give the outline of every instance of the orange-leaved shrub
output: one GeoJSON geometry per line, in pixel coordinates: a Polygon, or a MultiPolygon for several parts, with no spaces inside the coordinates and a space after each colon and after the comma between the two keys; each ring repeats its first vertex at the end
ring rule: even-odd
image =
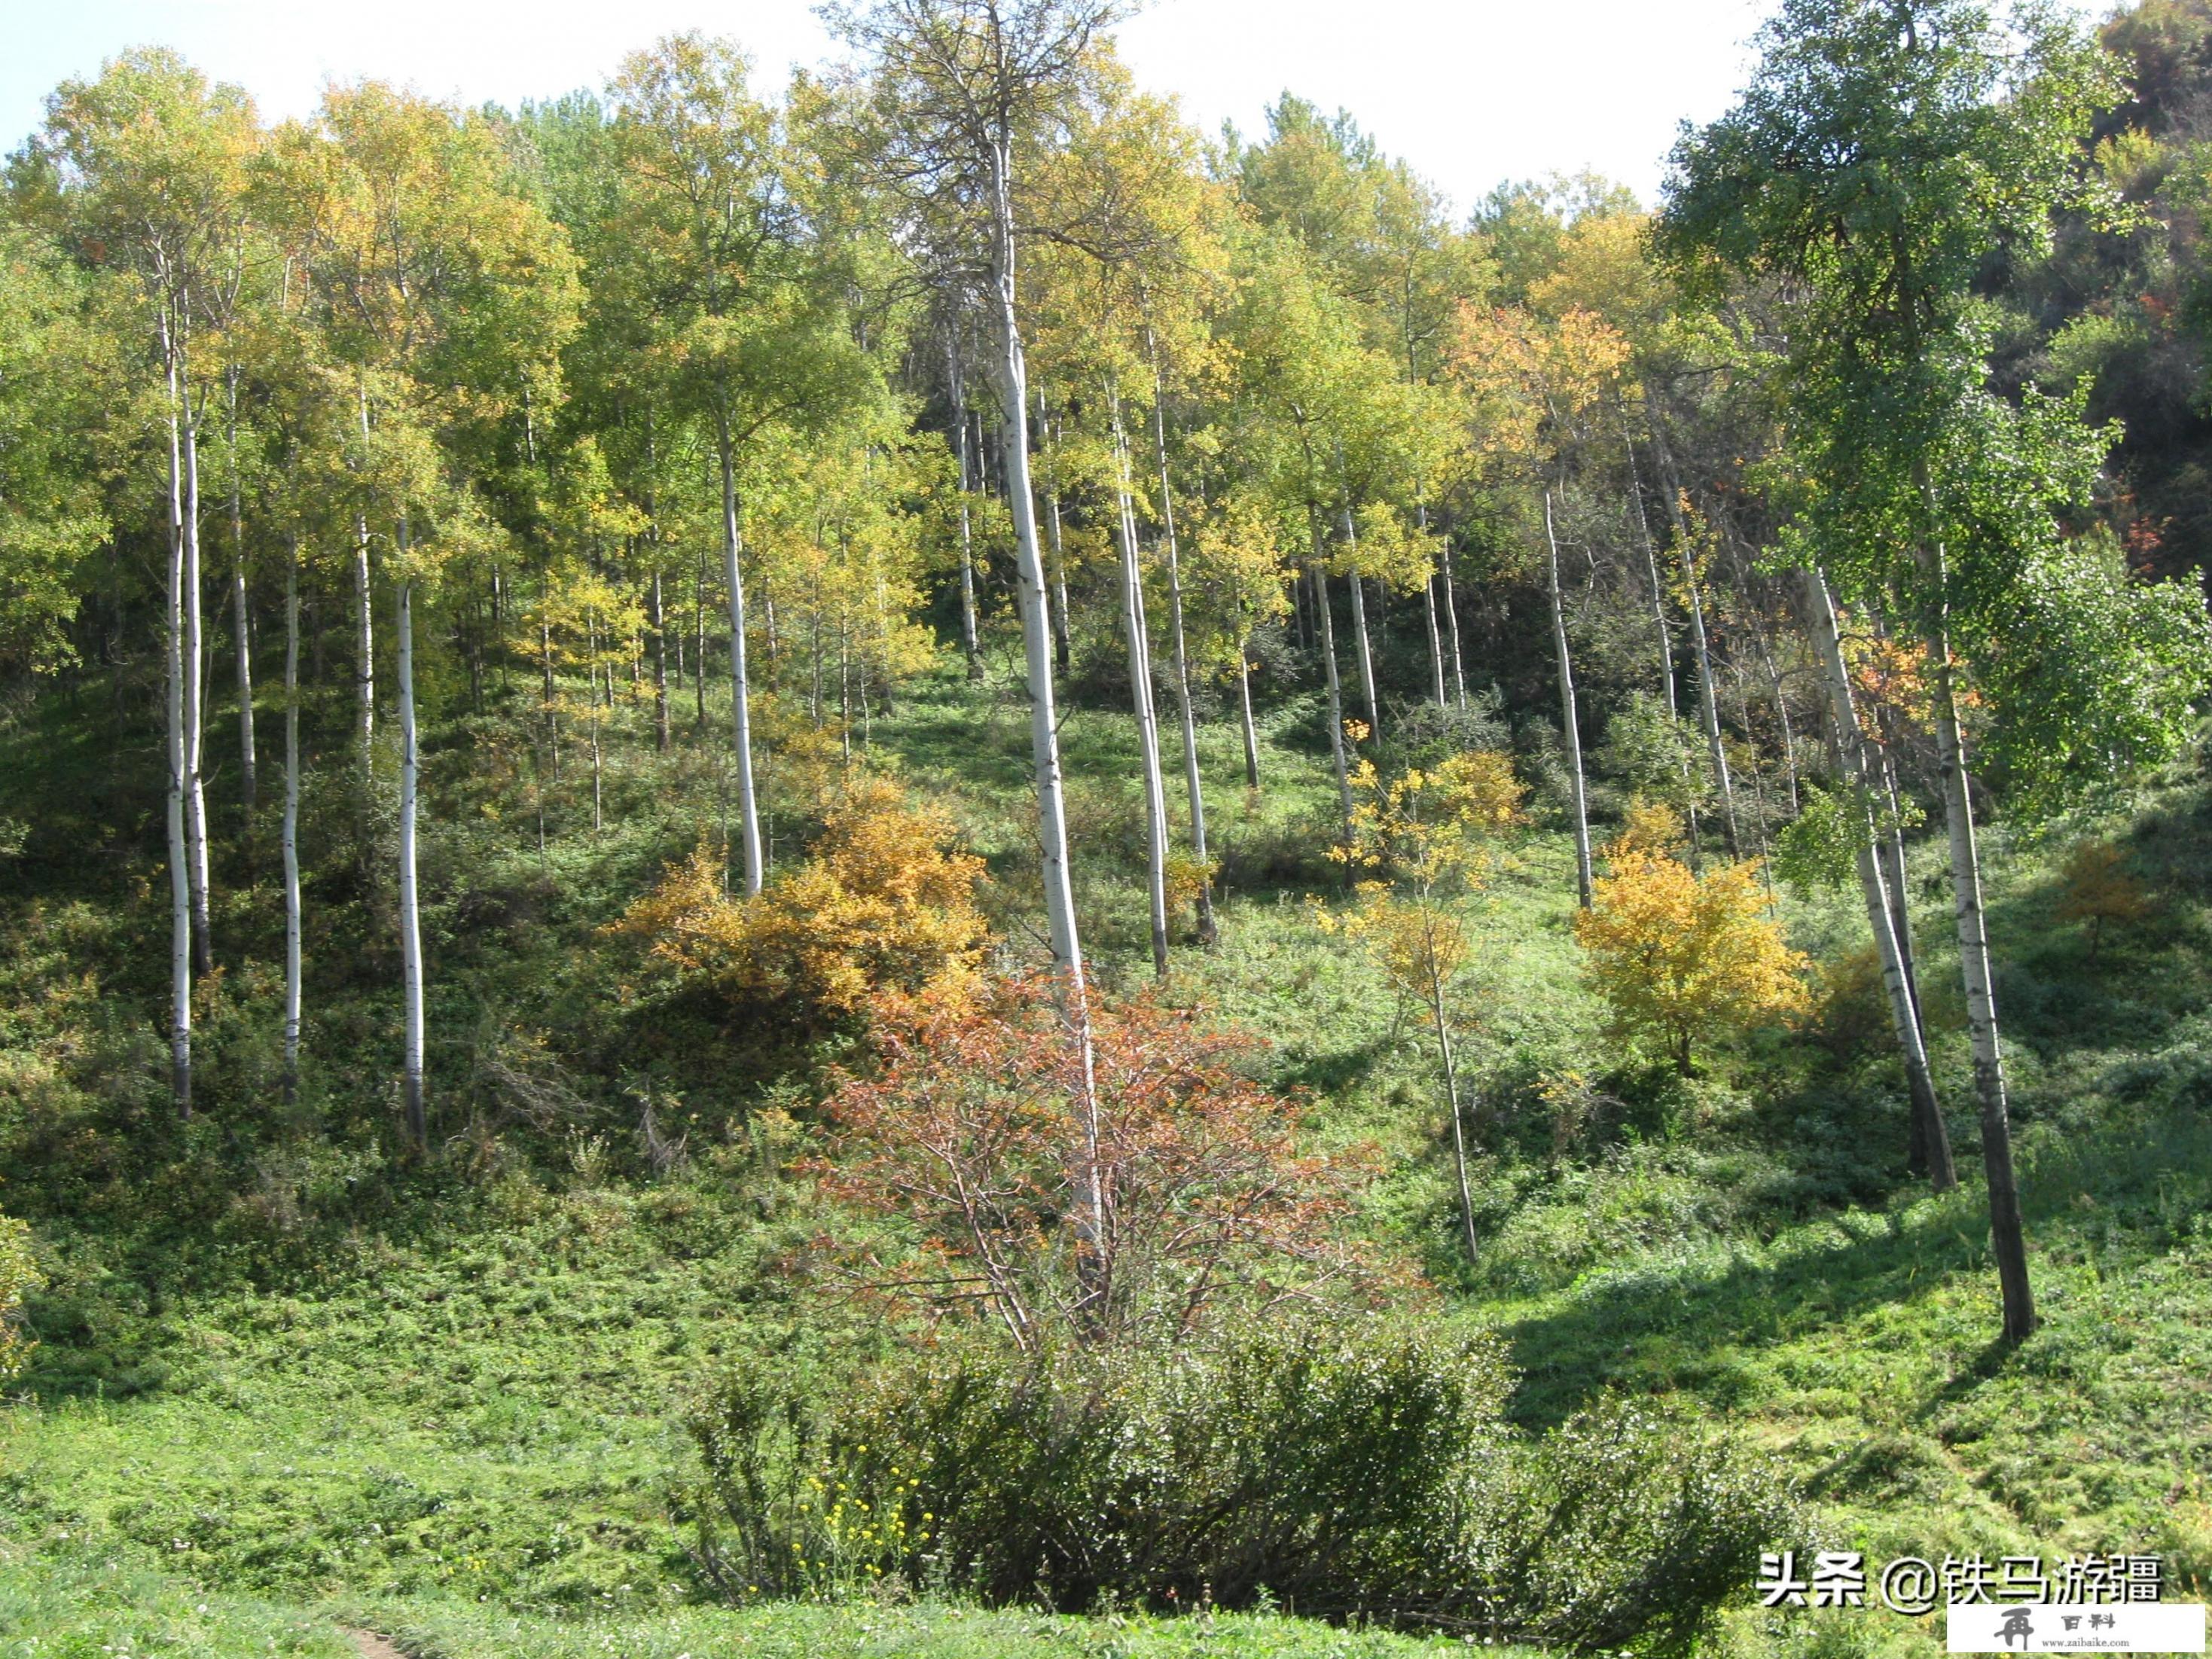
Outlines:
{"type": "Polygon", "coordinates": [[[1356,1194],[1374,1176],[1374,1154],[1364,1146],[1328,1152],[1301,1146],[1298,1109],[1248,1075],[1261,1042],[1148,998],[1092,1010],[1087,1055],[1043,984],[1002,982],[980,1000],[885,997],[872,1018],[878,1061],[866,1076],[848,1075],[826,1103],[835,1133],[813,1171],[831,1196],[907,1223],[918,1249],[906,1262],[872,1268],[872,1288],[936,1315],[980,1312],[1026,1351],[1059,1334],[1085,1343],[1143,1332],[1188,1335],[1224,1304],[1268,1306],[1378,1284],[1382,1276],[1345,1226],[1356,1194]]]}

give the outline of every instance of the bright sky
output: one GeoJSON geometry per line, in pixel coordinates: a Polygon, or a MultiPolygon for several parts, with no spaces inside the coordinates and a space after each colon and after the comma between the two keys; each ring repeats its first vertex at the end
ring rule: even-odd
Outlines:
{"type": "MultiPolygon", "coordinates": [[[[1257,132],[1266,104],[1287,88],[1327,109],[1345,108],[1392,154],[1404,156],[1465,210],[1497,182],[1591,167],[1653,198],[1679,121],[1710,119],[1726,109],[1748,63],[1745,46],[1767,7],[1764,0],[1157,0],[1121,33],[1122,49],[1143,87],[1179,95],[1188,115],[1211,133],[1225,119],[1257,132]]],[[[833,43],[801,0],[0,0],[0,149],[13,149],[41,119],[43,96],[62,78],[95,74],[103,58],[132,44],[171,44],[216,77],[241,83],[270,116],[306,113],[326,79],[372,76],[410,82],[427,94],[510,105],[604,82],[621,56],[664,33],[692,27],[734,36],[772,77],[832,54],[833,43]]]]}

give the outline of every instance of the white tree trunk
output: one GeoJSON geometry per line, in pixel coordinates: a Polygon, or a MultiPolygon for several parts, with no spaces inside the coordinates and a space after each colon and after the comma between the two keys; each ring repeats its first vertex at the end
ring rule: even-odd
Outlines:
{"type": "Polygon", "coordinates": [[[1717,692],[1688,526],[1682,510],[1680,490],[1674,482],[1671,460],[1654,426],[1654,441],[1668,487],[1668,504],[1686,589],[1692,641],[1699,678],[1700,713],[1722,813],[1724,842],[1731,859],[1742,856],[1733,789],[1717,710],[1717,692]]]}
{"type": "MultiPolygon", "coordinates": [[[[369,769],[375,708],[373,614],[371,602],[370,539],[367,516],[364,511],[356,514],[353,571],[356,618],[356,738],[359,764],[365,781],[369,769]]],[[[364,386],[359,398],[359,426],[365,445],[370,434],[370,417],[364,386]]]]}
{"type": "Polygon", "coordinates": [[[1808,567],[1803,573],[1808,615],[1827,685],[1837,741],[1837,757],[1854,801],[1854,837],[1863,899],[1905,1072],[1914,1130],[1915,1165],[1925,1168],[1937,1193],[1956,1185],[1952,1153],[1929,1069],[1910,969],[1894,928],[1892,901],[1879,853],[1880,835],[1869,782],[1865,738],[1857,714],[1832,597],[1820,570],[1808,567]]]}
{"type": "MultiPolygon", "coordinates": [[[[424,969],[421,941],[417,883],[418,746],[412,642],[412,581],[403,573],[398,589],[396,645],[401,750],[398,836],[398,905],[403,973],[403,1088],[408,1133],[417,1151],[428,1150],[425,1092],[424,969]]],[[[399,520],[399,550],[404,558],[406,549],[406,521],[399,520]]]]}
{"type": "Polygon", "coordinates": [[[201,546],[199,532],[200,496],[197,445],[197,423],[187,380],[184,388],[183,451],[184,473],[183,544],[184,663],[185,816],[197,972],[204,976],[213,972],[209,834],[203,771],[205,695],[201,546]]]}
{"type": "Polygon", "coordinates": [[[1085,978],[1069,871],[1064,787],[1058,744],[1047,578],[1038,538],[1028,457],[1026,371],[1016,301],[1014,209],[1012,201],[1012,136],[999,134],[989,154],[992,289],[1000,352],[999,375],[1009,503],[1016,536],[1018,573],[1039,811],[1040,860],[1048,925],[1062,1011],[1075,1044],[1078,1064],[1078,1115],[1084,1146],[1069,1172],[1076,1232],[1083,1248],[1078,1270],[1088,1299],[1105,1294],[1099,1275],[1110,1224],[1085,978]]]}
{"type": "Polygon", "coordinates": [[[185,550],[181,447],[182,408],[174,354],[168,363],[169,413],[169,556],[166,601],[166,721],[167,782],[166,805],[172,906],[172,962],[170,1039],[173,1104],[180,1120],[188,1120],[191,1115],[192,925],[189,851],[186,835],[186,767],[184,635],[185,550]]]}
{"type": "Polygon", "coordinates": [[[1237,643],[1237,675],[1243,741],[1248,789],[1256,792],[1260,787],[1260,775],[1255,731],[1249,685],[1249,638],[1237,643]]]}
{"type": "Polygon", "coordinates": [[[2025,1250],[2024,1228],[2012,1158],[2007,1091],[1965,751],[1956,712],[1955,677],[1944,631],[1938,626],[1927,639],[1936,669],[1935,704],[1956,927],[1966,994],[1992,1238],[2002,1297],[2002,1328],[2006,1340],[2017,1343],[2033,1333],[2037,1320],[2025,1250]]]}
{"type": "MultiPolygon", "coordinates": [[[[1923,634],[1934,672],[1933,700],[1960,966],[1966,993],[1992,1241],[2002,1292],[2003,1338],[2009,1344],[2026,1340],[2038,1323],[2026,1254],[2024,1227],[2012,1158],[2008,1099],[1966,753],[1958,717],[1955,670],[1948,634],[1948,567],[1943,544],[1930,536],[1915,551],[1935,611],[1923,634]]],[[[1930,527],[1941,522],[1925,456],[1914,457],[1914,476],[1930,527]]]]}
{"type": "Polygon", "coordinates": [[[1381,733],[1378,701],[1371,656],[1364,595],[1364,582],[1357,569],[1357,535],[1352,512],[1347,503],[1341,512],[1342,532],[1347,553],[1348,577],[1352,618],[1355,639],[1356,659],[1371,739],[1379,739],[1381,733]]]}
{"type": "Polygon", "coordinates": [[[1562,709],[1563,730],[1570,771],[1579,902],[1586,909],[1594,902],[1594,870],[1587,810],[1585,779],[1576,696],[1562,593],[1559,550],[1553,523],[1551,491],[1545,493],[1545,519],[1548,549],[1547,582],[1562,709]]]}
{"type": "Polygon", "coordinates": [[[750,716],[746,654],[745,611],[740,568],[740,539],[732,441],[726,414],[718,414],[718,450],[722,496],[725,567],[732,634],[732,711],[734,757],[738,775],[744,891],[750,897],[763,891],[764,871],[750,741],[750,716]]]}
{"type": "Polygon", "coordinates": [[[1631,498],[1646,562],[1657,657],[1665,704],[1670,717],[1679,717],[1671,629],[1666,613],[1663,582],[1637,471],[1632,441],[1628,439],[1624,419],[1622,434],[1630,467],[1631,498]]]}
{"type": "Polygon", "coordinates": [[[1473,1213],[1466,1139],[1457,1079],[1456,1061],[1449,1029],[1443,986],[1436,971],[1433,936],[1430,941],[1429,1003],[1436,1028],[1452,1132],[1455,1174],[1459,1191],[1465,1241],[1470,1263],[1478,1260],[1479,1249],[1473,1213]]]}
{"type": "Polygon", "coordinates": [[[1195,915],[1200,940],[1209,945],[1216,942],[1217,932],[1211,886],[1211,863],[1189,674],[1177,538],[1164,430],[1164,389],[1155,353],[1154,363],[1155,394],[1153,431],[1161,493],[1162,517],[1171,617],[1171,644],[1194,856],[1200,869],[1195,915]]]}
{"type": "MultiPolygon", "coordinates": [[[[1068,589],[1059,492],[1054,489],[1046,494],[1046,521],[1049,541],[1052,604],[1052,626],[1057,668],[1062,674],[1069,671],[1072,656],[1072,639],[1068,589]]],[[[1044,388],[1039,385],[1036,399],[1041,436],[1049,450],[1054,433],[1048,418],[1044,388]]]]}
{"type": "MultiPolygon", "coordinates": [[[[1340,678],[1334,639],[1333,618],[1327,590],[1324,568],[1317,556],[1310,567],[1315,608],[1319,618],[1329,718],[1332,763],[1340,805],[1341,843],[1349,848],[1352,839],[1352,812],[1340,678]]],[[[1316,542],[1320,542],[1316,526],[1316,542]]]]}
{"type": "Polygon", "coordinates": [[[1450,647],[1453,683],[1458,708],[1464,712],[1468,703],[1455,591],[1452,550],[1448,538],[1440,562],[1445,618],[1450,647]]]}
{"type": "Polygon", "coordinates": [[[956,326],[947,334],[947,362],[956,432],[958,480],[962,643],[969,680],[982,679],[984,672],[979,638],[973,558],[971,519],[969,498],[973,477],[964,380],[956,326]]]}
{"type": "Polygon", "coordinates": [[[1140,563],[1130,483],[1127,449],[1117,396],[1112,399],[1113,436],[1116,469],[1117,538],[1120,548],[1124,627],[1127,645],[1133,709],[1139,738],[1141,777],[1146,808],[1147,852],[1147,888],[1155,975],[1165,979],[1169,969],[1165,878],[1169,848],[1164,784],[1140,563]]]}
{"type": "Polygon", "coordinates": [[[283,1029],[283,1091],[287,1105],[296,1101],[300,1069],[302,997],[302,927],[301,878],[297,843],[300,787],[298,684],[299,605],[298,590],[299,538],[292,537],[286,575],[286,647],[284,676],[284,792],[281,837],[285,923],[285,979],[283,1029]]]}
{"type": "Polygon", "coordinates": [[[232,592],[234,632],[234,659],[238,696],[241,763],[241,796],[247,836],[251,836],[258,793],[257,755],[254,728],[249,605],[242,525],[242,499],[236,422],[237,413],[236,369],[229,376],[228,441],[230,457],[229,513],[234,552],[232,592]]]}

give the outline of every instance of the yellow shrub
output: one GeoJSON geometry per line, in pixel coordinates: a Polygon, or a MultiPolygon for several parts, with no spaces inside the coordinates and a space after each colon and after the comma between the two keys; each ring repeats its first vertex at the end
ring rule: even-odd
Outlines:
{"type": "Polygon", "coordinates": [[[908,805],[894,785],[872,781],[856,786],[829,815],[810,856],[749,901],[724,892],[722,860],[703,847],[630,908],[617,929],[647,941],[653,952],[690,977],[707,981],[735,1002],[787,1004],[830,1019],[852,1016],[880,988],[958,990],[976,975],[988,931],[974,895],[982,860],[951,849],[955,833],[950,817],[937,809],[908,805]]]}
{"type": "Polygon", "coordinates": [[[13,1377],[20,1371],[33,1345],[22,1335],[20,1322],[23,1298],[43,1282],[33,1260],[27,1225],[20,1220],[0,1215],[0,1382],[13,1377]]]}
{"type": "Polygon", "coordinates": [[[1808,959],[1789,948],[1777,923],[1768,915],[1753,863],[1727,866],[1699,877],[1668,854],[1638,843],[1644,839],[1632,830],[1607,848],[1609,872],[1596,881],[1594,906],[1577,917],[1576,935],[1589,955],[1588,974],[1625,1030],[1661,1037],[1684,1073],[1689,1070],[1693,1042],[1718,1031],[1741,1029],[1802,1012],[1808,1001],[1802,978],[1808,959]]]}

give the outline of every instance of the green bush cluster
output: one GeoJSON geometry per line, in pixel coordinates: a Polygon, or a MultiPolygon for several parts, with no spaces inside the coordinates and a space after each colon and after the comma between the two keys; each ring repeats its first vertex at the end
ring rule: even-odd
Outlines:
{"type": "Polygon", "coordinates": [[[706,1473],[696,1510],[702,1562],[732,1595],[826,1595],[898,1587],[969,1593],[996,1605],[1036,1601],[1059,1609],[1285,1607],[1304,1614],[1588,1647],[1682,1651],[1726,1595],[1747,1583],[1759,1548],[1789,1528],[1790,1504],[1777,1479],[1684,1423],[1644,1407],[1608,1401],[1538,1439],[1519,1435],[1503,1418],[1513,1379],[1494,1338],[1428,1328],[1318,1330],[1295,1326],[1238,1333],[1195,1347],[1019,1356],[968,1343],[899,1359],[831,1397],[754,1372],[714,1389],[693,1419],[706,1473]]]}

